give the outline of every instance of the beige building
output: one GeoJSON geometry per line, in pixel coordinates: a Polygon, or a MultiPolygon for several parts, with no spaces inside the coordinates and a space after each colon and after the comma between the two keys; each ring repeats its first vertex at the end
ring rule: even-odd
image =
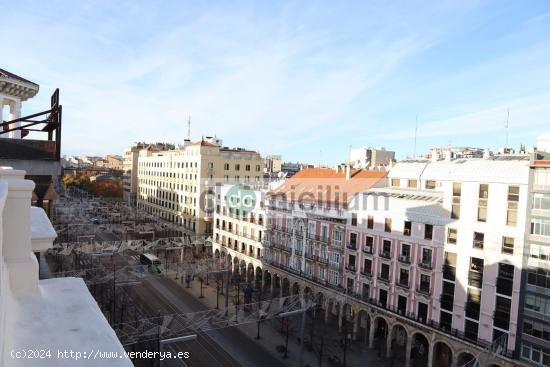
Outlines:
{"type": "Polygon", "coordinates": [[[110,169],[122,171],[123,169],[123,158],[119,156],[111,155],[107,155],[104,159],[104,165],[105,167],[110,169]]]}
{"type": "Polygon", "coordinates": [[[187,143],[173,150],[140,149],[138,157],[137,170],[137,207],[171,222],[178,224],[199,235],[212,233],[212,228],[215,193],[215,186],[223,184],[233,184],[237,183],[250,184],[261,183],[265,163],[258,152],[239,148],[221,147],[221,139],[207,139],[194,143],[187,143]]]}

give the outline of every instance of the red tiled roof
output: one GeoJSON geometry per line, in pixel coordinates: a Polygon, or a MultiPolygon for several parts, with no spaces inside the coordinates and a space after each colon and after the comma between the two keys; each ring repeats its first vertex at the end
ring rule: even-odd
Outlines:
{"type": "Polygon", "coordinates": [[[531,167],[550,167],[550,160],[535,160],[531,165],[531,167]]]}
{"type": "Polygon", "coordinates": [[[272,196],[281,196],[292,201],[317,201],[326,202],[347,203],[352,199],[355,194],[365,191],[375,186],[388,175],[386,171],[357,170],[353,169],[350,174],[350,178],[346,180],[346,175],[345,171],[339,171],[328,168],[308,168],[298,172],[288,180],[269,194],[272,196]]]}

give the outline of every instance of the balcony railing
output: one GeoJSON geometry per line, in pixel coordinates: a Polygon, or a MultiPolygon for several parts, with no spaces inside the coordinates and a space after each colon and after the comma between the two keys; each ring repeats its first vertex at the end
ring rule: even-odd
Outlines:
{"type": "Polygon", "coordinates": [[[408,280],[406,281],[404,281],[400,280],[396,285],[402,288],[409,289],[409,284],[408,280]]]}
{"type": "Polygon", "coordinates": [[[410,264],[410,260],[409,256],[402,255],[400,256],[399,257],[399,262],[406,264],[410,264]]]}
{"type": "Polygon", "coordinates": [[[387,274],[378,274],[377,280],[378,279],[380,281],[385,282],[383,283],[388,283],[389,281],[389,275],[387,274]]]}
{"type": "Polygon", "coordinates": [[[361,272],[361,275],[371,278],[369,277],[372,277],[372,272],[369,268],[368,270],[363,269],[361,272]]]}
{"type": "Polygon", "coordinates": [[[423,260],[418,263],[419,268],[420,267],[428,270],[432,270],[432,265],[431,260],[423,260]]]}
{"type": "Polygon", "coordinates": [[[305,258],[307,259],[314,260],[315,256],[314,254],[313,256],[313,253],[306,251],[305,254],[305,258]]]}
{"type": "Polygon", "coordinates": [[[354,273],[356,272],[356,268],[355,265],[347,265],[346,268],[346,270],[354,273]]]}
{"type": "Polygon", "coordinates": [[[294,250],[295,255],[300,256],[304,255],[303,254],[303,250],[299,250],[298,249],[294,250]]]}
{"type": "Polygon", "coordinates": [[[317,255],[314,255],[314,260],[320,263],[321,264],[327,265],[329,261],[328,262],[328,258],[324,257],[321,257],[317,255]]]}
{"type": "Polygon", "coordinates": [[[428,285],[421,284],[416,288],[417,292],[430,296],[431,294],[430,286],[428,285]]]}
{"type": "Polygon", "coordinates": [[[372,256],[373,252],[372,246],[364,246],[363,248],[363,252],[367,254],[371,254],[372,256]]]}
{"type": "Polygon", "coordinates": [[[357,249],[357,247],[355,243],[348,243],[346,247],[350,250],[356,251],[357,249]]]}
{"type": "Polygon", "coordinates": [[[390,259],[391,257],[391,255],[389,251],[383,251],[379,253],[380,257],[390,259]]]}

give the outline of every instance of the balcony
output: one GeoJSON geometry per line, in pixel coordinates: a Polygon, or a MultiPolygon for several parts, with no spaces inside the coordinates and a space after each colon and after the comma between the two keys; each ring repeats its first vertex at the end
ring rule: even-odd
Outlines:
{"type": "Polygon", "coordinates": [[[378,279],[380,281],[385,283],[389,283],[390,279],[389,281],[389,274],[378,274],[377,280],[378,279]]]}
{"type": "Polygon", "coordinates": [[[303,250],[299,250],[298,249],[294,250],[295,255],[298,256],[302,256],[303,254],[303,250]]]}
{"type": "Polygon", "coordinates": [[[314,260],[315,256],[315,255],[312,254],[314,253],[306,251],[305,254],[305,258],[310,260],[314,260]]]}
{"type": "Polygon", "coordinates": [[[358,250],[357,249],[357,247],[355,243],[350,243],[346,245],[347,249],[354,251],[358,250]]]}
{"type": "Polygon", "coordinates": [[[313,257],[315,261],[316,261],[323,265],[328,265],[329,262],[327,257],[321,257],[317,255],[314,255],[313,257]]]}
{"type": "Polygon", "coordinates": [[[370,269],[364,269],[361,271],[361,275],[365,276],[369,278],[373,277],[372,276],[372,270],[370,269]]]}
{"type": "Polygon", "coordinates": [[[408,290],[409,288],[409,284],[408,279],[406,280],[399,280],[399,282],[395,284],[400,287],[408,290]]]}
{"type": "Polygon", "coordinates": [[[431,259],[425,259],[421,261],[418,264],[419,267],[428,270],[432,270],[432,266],[431,259]]]}
{"type": "Polygon", "coordinates": [[[373,254],[373,251],[372,246],[364,246],[363,249],[363,253],[371,255],[373,254]]]}
{"type": "Polygon", "coordinates": [[[346,268],[347,271],[350,272],[354,273],[356,272],[356,268],[355,265],[347,265],[346,268]]]}
{"type": "Polygon", "coordinates": [[[431,296],[430,284],[422,284],[422,283],[417,287],[416,291],[422,294],[429,296],[431,296]]]}
{"type": "MultiPolygon", "coordinates": [[[[111,353],[124,354],[123,348],[82,279],[73,277],[39,280],[38,264],[34,252],[45,251],[52,247],[56,234],[43,209],[30,206],[34,183],[24,178],[26,172],[3,167],[0,170],[0,229],[3,233],[3,247],[0,253],[0,264],[4,264],[0,278],[0,359],[6,366],[21,366],[34,364],[28,361],[13,359],[9,356],[10,350],[52,350],[52,360],[39,362],[44,366],[73,365],[76,362],[56,360],[55,350],[62,349],[78,351],[95,349],[111,353]]],[[[132,366],[130,359],[111,360],[113,366],[132,366]]]]}
{"type": "Polygon", "coordinates": [[[410,264],[410,260],[409,256],[401,255],[398,260],[400,260],[398,261],[404,264],[410,264]]]}
{"type": "Polygon", "coordinates": [[[330,262],[329,265],[330,268],[334,270],[341,270],[342,266],[342,265],[343,264],[339,263],[330,262]]]}
{"type": "Polygon", "coordinates": [[[388,251],[384,251],[380,252],[379,256],[383,258],[390,259],[391,259],[391,253],[388,251]]]}

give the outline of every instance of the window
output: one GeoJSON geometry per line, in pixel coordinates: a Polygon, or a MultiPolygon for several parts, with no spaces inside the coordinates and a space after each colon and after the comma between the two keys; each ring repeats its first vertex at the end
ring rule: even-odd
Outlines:
{"type": "Polygon", "coordinates": [[[340,230],[334,230],[333,233],[333,244],[337,246],[341,246],[342,242],[342,233],[344,233],[340,230]]]}
{"type": "Polygon", "coordinates": [[[550,275],[547,270],[540,268],[535,269],[528,269],[527,280],[528,284],[543,288],[550,289],[550,275]]]}
{"type": "Polygon", "coordinates": [[[250,164],[246,164],[245,167],[245,171],[250,171],[251,169],[251,168],[250,164]]]}
{"type": "Polygon", "coordinates": [[[459,219],[460,217],[460,211],[461,189],[461,184],[459,183],[453,183],[453,196],[452,203],[451,218],[454,219],[459,219]]]}
{"type": "Polygon", "coordinates": [[[410,236],[411,234],[412,223],[409,221],[405,221],[404,223],[404,227],[403,234],[406,236],[410,236]]]}
{"type": "Polygon", "coordinates": [[[334,285],[339,285],[339,273],[336,271],[330,270],[329,273],[329,283],[333,284],[334,285]]]}
{"type": "Polygon", "coordinates": [[[357,215],[356,213],[352,213],[351,224],[353,226],[357,226],[357,215]]]}
{"type": "Polygon", "coordinates": [[[380,278],[385,280],[389,280],[390,266],[387,264],[383,264],[382,263],[381,268],[380,278]]]}
{"type": "Polygon", "coordinates": [[[210,170],[214,168],[214,163],[213,162],[209,162],[208,165],[208,169],[210,169],[210,170]]]}
{"type": "Polygon", "coordinates": [[[470,340],[477,341],[479,322],[470,320],[465,320],[465,338],[470,340]]]}
{"type": "Polygon", "coordinates": [[[432,250],[428,248],[423,248],[422,251],[421,265],[424,267],[428,267],[431,268],[432,258],[432,250]]]}
{"type": "Polygon", "coordinates": [[[453,311],[454,303],[454,296],[455,284],[451,282],[443,281],[443,287],[441,295],[441,308],[442,308],[449,311],[453,311]]]}
{"type": "Polygon", "coordinates": [[[447,280],[454,281],[455,281],[456,275],[456,254],[454,253],[449,252],[445,252],[445,260],[443,268],[443,278],[447,280]]]}
{"type": "Polygon", "coordinates": [[[357,240],[357,234],[355,233],[350,233],[349,242],[348,248],[356,250],[357,240]]]}
{"type": "Polygon", "coordinates": [[[542,350],[540,347],[533,345],[522,344],[521,358],[529,360],[537,364],[540,364],[547,367],[550,366],[550,354],[542,350]]]}
{"type": "Polygon", "coordinates": [[[399,187],[400,183],[400,180],[397,178],[392,178],[391,181],[391,186],[394,187],[399,187]]]}
{"type": "Polygon", "coordinates": [[[229,163],[225,163],[224,166],[224,170],[229,170],[229,163]]]}
{"type": "Polygon", "coordinates": [[[457,229],[453,228],[448,228],[447,233],[447,243],[450,244],[456,244],[457,242],[457,229]]]}
{"type": "Polygon", "coordinates": [[[384,240],[383,243],[382,256],[386,257],[390,257],[391,255],[391,241],[387,240],[384,240]]]}
{"type": "Polygon", "coordinates": [[[240,170],[240,164],[235,164],[235,170],[238,171],[240,170]]]}
{"type": "Polygon", "coordinates": [[[513,254],[514,250],[514,238],[505,236],[502,240],[502,253],[511,254],[513,254]]]}
{"type": "Polygon", "coordinates": [[[370,236],[366,236],[365,240],[365,244],[364,251],[368,253],[372,254],[373,250],[373,244],[374,238],[370,236]]]}
{"type": "Polygon", "coordinates": [[[373,229],[374,225],[374,221],[373,216],[369,215],[367,221],[367,228],[369,229],[373,229]]]}
{"type": "Polygon", "coordinates": [[[538,259],[544,261],[550,261],[550,247],[545,245],[531,244],[530,243],[529,249],[530,251],[529,256],[532,258],[538,259]]]}
{"type": "Polygon", "coordinates": [[[510,264],[504,263],[498,263],[498,272],[496,292],[508,296],[512,296],[513,287],[514,271],[514,266],[510,264]]]}
{"type": "Polygon", "coordinates": [[[480,184],[479,190],[478,211],[478,221],[482,222],[486,222],[487,220],[487,209],[488,201],[489,189],[488,184],[480,184]]]}
{"type": "Polygon", "coordinates": [[[399,283],[401,285],[407,286],[408,288],[409,282],[409,273],[408,269],[402,268],[400,268],[399,283]]]}
{"type": "Polygon", "coordinates": [[[433,225],[429,224],[425,224],[425,231],[424,238],[427,240],[432,240],[433,234],[433,225]]]}
{"type": "Polygon", "coordinates": [[[535,218],[531,220],[531,234],[539,235],[544,236],[550,236],[550,220],[535,218]]]}
{"type": "Polygon", "coordinates": [[[534,193],[533,196],[533,209],[544,210],[550,210],[550,194],[534,193]]]}
{"type": "Polygon", "coordinates": [[[525,300],[525,308],[542,314],[550,316],[550,298],[547,298],[540,296],[532,294],[527,294],[525,300]]]}
{"type": "Polygon", "coordinates": [[[392,220],[391,218],[385,218],[385,232],[391,232],[392,220]]]}
{"type": "Polygon", "coordinates": [[[523,326],[523,332],[534,337],[547,341],[550,341],[550,327],[536,322],[531,320],[525,320],[523,326]]]}
{"type": "Polygon", "coordinates": [[[506,224],[510,226],[516,226],[517,224],[518,200],[519,202],[519,186],[508,186],[508,199],[507,216],[507,220],[506,224]]]}
{"type": "Polygon", "coordinates": [[[410,258],[410,245],[408,244],[402,244],[401,247],[401,256],[403,260],[408,261],[410,258]]]}
{"type": "Polygon", "coordinates": [[[430,286],[431,278],[430,276],[425,274],[421,274],[420,277],[420,281],[419,290],[422,291],[426,292],[430,292],[430,286]]]}
{"type": "Polygon", "coordinates": [[[427,180],[425,183],[425,188],[428,189],[435,189],[436,187],[436,181],[434,180],[427,180]]]}
{"type": "Polygon", "coordinates": [[[366,274],[370,275],[372,271],[372,260],[370,259],[364,259],[363,266],[363,273],[366,274]]]}
{"type": "Polygon", "coordinates": [[[483,249],[484,241],[484,234],[479,232],[474,232],[473,244],[473,248],[479,249],[483,249]]]}
{"type": "Polygon", "coordinates": [[[417,180],[415,179],[409,179],[407,185],[408,188],[412,188],[413,189],[417,188],[417,180]]]}
{"type": "Polygon", "coordinates": [[[256,165],[256,172],[259,172],[261,170],[260,165],[256,165]]]}
{"type": "Polygon", "coordinates": [[[473,287],[482,288],[484,264],[484,260],[480,258],[476,258],[472,257],[470,263],[468,278],[468,285],[473,287]]]}
{"type": "Polygon", "coordinates": [[[466,313],[466,317],[478,320],[480,311],[481,294],[481,290],[474,288],[468,288],[467,291],[466,313]]]}

